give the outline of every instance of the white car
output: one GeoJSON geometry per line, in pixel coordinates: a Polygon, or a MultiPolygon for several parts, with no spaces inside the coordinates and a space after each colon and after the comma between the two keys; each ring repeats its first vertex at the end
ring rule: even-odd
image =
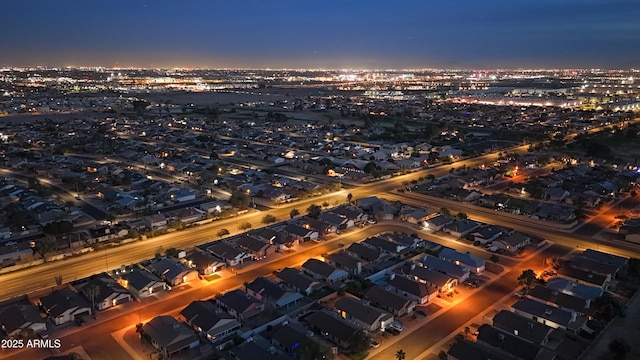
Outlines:
{"type": "Polygon", "coordinates": [[[398,331],[402,331],[403,329],[403,325],[399,322],[395,321],[389,325],[389,328],[391,328],[398,331]]]}

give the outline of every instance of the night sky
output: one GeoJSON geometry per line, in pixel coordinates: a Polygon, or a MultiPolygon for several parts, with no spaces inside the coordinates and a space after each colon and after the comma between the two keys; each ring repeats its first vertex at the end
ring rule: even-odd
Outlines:
{"type": "Polygon", "coordinates": [[[357,0],[200,0],[59,0],[14,0],[2,2],[0,26],[0,66],[57,66],[259,68],[478,68],[563,67],[640,68],[640,0],[357,0]]]}

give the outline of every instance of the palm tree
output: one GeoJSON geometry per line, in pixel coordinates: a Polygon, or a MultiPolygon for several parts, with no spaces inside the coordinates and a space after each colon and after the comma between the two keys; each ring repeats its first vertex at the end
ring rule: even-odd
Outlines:
{"type": "Polygon", "coordinates": [[[100,295],[100,291],[101,291],[100,287],[94,284],[86,286],[83,290],[82,290],[87,297],[91,300],[92,304],[92,309],[95,308],[95,298],[100,295]]]}
{"type": "Polygon", "coordinates": [[[347,196],[347,200],[350,205],[351,203],[351,201],[353,197],[352,193],[349,193],[347,196]]]}
{"type": "Polygon", "coordinates": [[[406,353],[401,349],[400,349],[396,352],[395,356],[397,360],[404,360],[406,356],[406,353]]]}

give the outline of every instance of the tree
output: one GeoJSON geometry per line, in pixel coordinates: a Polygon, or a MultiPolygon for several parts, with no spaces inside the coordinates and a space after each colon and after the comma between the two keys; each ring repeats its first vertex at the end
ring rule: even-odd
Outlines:
{"type": "Polygon", "coordinates": [[[303,342],[295,351],[294,360],[312,360],[323,359],[330,360],[334,359],[334,355],[330,347],[319,342],[311,338],[310,338],[303,342]]]}
{"type": "Polygon", "coordinates": [[[470,333],[470,329],[469,326],[465,326],[464,328],[465,338],[467,338],[469,333],[470,333]]]}
{"type": "Polygon", "coordinates": [[[350,204],[353,197],[352,193],[349,193],[347,196],[347,200],[349,204],[350,204]]]}
{"type": "Polygon", "coordinates": [[[349,340],[350,345],[349,350],[353,353],[358,353],[367,350],[369,347],[369,339],[366,333],[362,330],[358,330],[353,334],[349,340]]]}
{"type": "Polygon", "coordinates": [[[239,229],[244,231],[248,230],[252,228],[252,225],[248,222],[246,222],[239,225],[239,229]]]}
{"type": "Polygon", "coordinates": [[[447,360],[448,358],[448,356],[446,352],[441,350],[438,355],[438,358],[441,360],[447,360]]]}
{"type": "Polygon", "coordinates": [[[365,173],[369,174],[376,170],[377,168],[375,162],[370,162],[366,164],[363,170],[365,173]]]}
{"type": "Polygon", "coordinates": [[[99,286],[95,284],[91,284],[86,286],[82,289],[82,291],[86,297],[90,299],[92,304],[92,309],[95,308],[95,298],[99,296],[101,292],[101,290],[99,286]]]}
{"type": "Polygon", "coordinates": [[[45,255],[54,251],[57,249],[57,245],[55,241],[51,238],[45,238],[44,240],[38,241],[36,245],[36,249],[40,255],[45,259],[45,255]]]}
{"type": "Polygon", "coordinates": [[[489,259],[490,261],[494,263],[498,263],[500,258],[496,254],[492,254],[489,259]]]}
{"type": "Polygon", "coordinates": [[[313,218],[317,218],[321,213],[321,207],[315,204],[311,204],[307,209],[308,216],[312,217],[313,218]]]}
{"type": "Polygon", "coordinates": [[[535,286],[536,282],[536,276],[535,272],[531,269],[528,269],[523,271],[521,275],[517,279],[519,284],[527,289],[531,289],[535,286]]]}
{"type": "Polygon", "coordinates": [[[262,219],[262,223],[266,224],[270,224],[276,222],[276,217],[270,214],[266,214],[262,219]]]}
{"type": "Polygon", "coordinates": [[[73,224],[68,221],[57,221],[48,223],[43,227],[42,232],[47,235],[56,235],[68,233],[73,230],[73,224]]]}
{"type": "Polygon", "coordinates": [[[448,208],[444,207],[440,209],[439,212],[442,215],[449,216],[451,215],[451,211],[448,208]]]}
{"type": "Polygon", "coordinates": [[[241,209],[246,209],[248,206],[250,201],[249,197],[246,193],[239,191],[233,191],[230,198],[229,199],[229,203],[234,207],[241,209]]]}
{"type": "Polygon", "coordinates": [[[289,214],[291,219],[292,219],[297,216],[301,214],[300,213],[298,209],[292,209],[289,214]]]}
{"type": "Polygon", "coordinates": [[[63,279],[61,274],[59,274],[54,277],[54,279],[57,286],[58,284],[58,286],[62,284],[62,281],[63,279]]]}
{"type": "Polygon", "coordinates": [[[224,227],[217,232],[217,236],[220,238],[224,237],[225,236],[230,234],[230,231],[224,227]]]}
{"type": "Polygon", "coordinates": [[[631,351],[631,347],[625,339],[621,338],[618,338],[613,340],[608,344],[608,348],[611,353],[615,355],[615,359],[625,359],[627,354],[631,351]]]}
{"type": "Polygon", "coordinates": [[[401,349],[400,349],[396,352],[395,356],[397,360],[404,360],[406,356],[406,353],[401,349]]]}
{"type": "Polygon", "coordinates": [[[173,248],[170,248],[166,249],[165,254],[166,256],[171,257],[178,258],[179,251],[175,248],[171,247],[173,248]]]}
{"type": "Polygon", "coordinates": [[[460,220],[467,219],[468,217],[466,213],[462,212],[458,212],[456,215],[456,219],[460,220]]]}

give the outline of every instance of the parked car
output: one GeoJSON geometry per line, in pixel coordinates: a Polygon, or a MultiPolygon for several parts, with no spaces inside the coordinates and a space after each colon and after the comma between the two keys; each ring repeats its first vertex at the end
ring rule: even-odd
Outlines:
{"type": "Polygon", "coordinates": [[[393,335],[399,335],[400,331],[390,327],[388,327],[384,330],[387,332],[393,335]]]}
{"type": "Polygon", "coordinates": [[[371,340],[370,343],[371,347],[374,348],[378,348],[380,345],[377,341],[373,340],[371,340]]]}

